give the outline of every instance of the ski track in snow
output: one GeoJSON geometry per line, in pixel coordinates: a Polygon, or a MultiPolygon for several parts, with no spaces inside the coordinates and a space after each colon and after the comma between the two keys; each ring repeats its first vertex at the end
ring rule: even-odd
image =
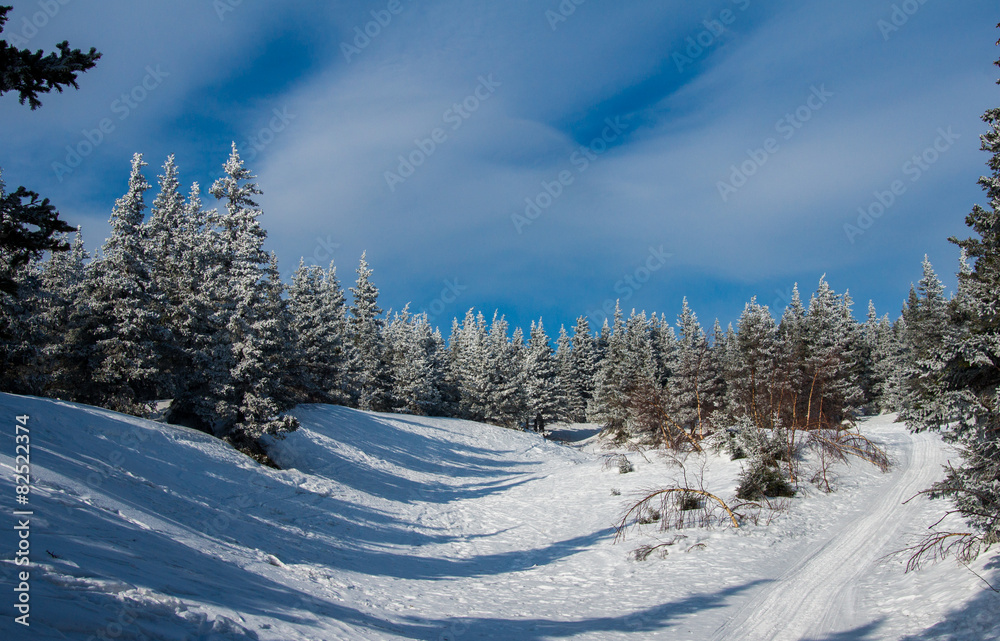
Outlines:
{"type": "Polygon", "coordinates": [[[869,506],[858,516],[829,531],[823,541],[815,545],[773,582],[763,585],[714,636],[714,640],[739,639],[790,641],[822,636],[871,623],[857,620],[856,587],[874,569],[879,559],[898,550],[896,535],[901,524],[915,520],[921,507],[903,503],[938,479],[946,458],[940,447],[934,447],[934,438],[926,433],[909,434],[900,430],[895,433],[900,437],[893,444],[895,464],[890,483],[871,498],[869,506]]]}
{"type": "MultiPolygon", "coordinates": [[[[662,532],[651,526],[615,546],[613,526],[630,500],[647,490],[703,475],[706,489],[732,497],[741,463],[714,456],[686,458],[686,473],[655,454],[628,453],[637,471],[623,475],[605,467],[594,439],[570,448],[528,434],[460,420],[376,414],[329,406],[298,407],[303,428],[271,448],[283,470],[264,469],[207,435],[69,403],[0,394],[0,414],[29,413],[32,439],[32,598],[36,608],[30,635],[7,616],[0,617],[0,639],[175,639],[276,641],[422,639],[433,641],[666,640],[744,639],[883,640],[1000,639],[1000,601],[966,570],[948,561],[916,573],[902,574],[903,561],[885,556],[912,543],[946,507],[923,497],[902,503],[939,478],[950,450],[931,434],[911,435],[890,417],[872,418],[863,426],[896,460],[888,475],[862,463],[835,466],[832,477],[838,491],[828,495],[804,484],[788,510],[768,525],[662,532]],[[679,537],[666,556],[637,563],[628,557],[635,546],[679,537]]],[[[0,543],[9,552],[17,547],[14,530],[3,528],[0,543]]],[[[0,452],[0,470],[13,472],[13,448],[0,452]]],[[[13,491],[0,492],[0,511],[11,514],[13,491]]],[[[3,552],[0,575],[10,578],[14,568],[3,552]]],[[[993,578],[985,558],[975,569],[993,578]]]]}

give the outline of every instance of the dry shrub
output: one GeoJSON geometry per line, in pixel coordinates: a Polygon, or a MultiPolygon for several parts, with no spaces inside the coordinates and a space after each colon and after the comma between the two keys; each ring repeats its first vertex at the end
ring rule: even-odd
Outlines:
{"type": "Polygon", "coordinates": [[[626,474],[634,471],[634,466],[625,454],[619,453],[603,455],[604,461],[602,467],[604,470],[616,468],[620,474],[626,474]]]}
{"type": "Polygon", "coordinates": [[[850,457],[855,457],[872,464],[883,472],[887,472],[891,466],[891,462],[886,452],[858,431],[847,429],[818,429],[809,431],[808,444],[818,453],[820,465],[811,480],[829,493],[831,489],[828,475],[830,466],[834,462],[848,462],[850,457]]]}
{"type": "Polygon", "coordinates": [[[658,522],[662,530],[679,529],[690,527],[707,527],[715,525],[739,527],[737,516],[721,498],[707,491],[686,487],[674,487],[647,492],[626,511],[616,528],[615,541],[624,540],[628,529],[632,527],[658,522]],[[696,507],[691,507],[696,503],[701,503],[696,507]]]}

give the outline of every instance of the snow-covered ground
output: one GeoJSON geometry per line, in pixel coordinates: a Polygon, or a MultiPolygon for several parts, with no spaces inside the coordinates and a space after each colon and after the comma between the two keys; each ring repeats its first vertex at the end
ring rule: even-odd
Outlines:
{"type": "MultiPolygon", "coordinates": [[[[868,420],[863,429],[886,446],[897,464],[885,475],[864,463],[835,468],[836,493],[827,494],[807,485],[771,523],[734,529],[686,530],[666,555],[635,562],[629,555],[637,546],[678,535],[649,528],[613,545],[614,526],[629,498],[644,490],[700,475],[706,490],[731,499],[740,465],[717,456],[687,457],[683,469],[655,454],[628,453],[637,470],[627,475],[605,465],[595,437],[568,444],[467,421],[365,413],[340,407],[303,405],[296,412],[304,427],[272,448],[283,470],[264,469],[205,434],[68,403],[0,394],[0,409],[9,433],[0,456],[5,481],[0,486],[3,599],[0,639],[432,639],[826,639],[1000,639],[1000,598],[969,570],[950,560],[904,575],[905,558],[887,555],[915,542],[946,506],[921,497],[902,503],[941,476],[941,466],[952,454],[934,435],[912,435],[888,416],[868,420]],[[17,509],[30,509],[30,629],[14,623],[16,520],[17,509]],[[15,415],[29,414],[33,487],[28,506],[16,506],[13,475],[15,415]]],[[[997,585],[999,564],[983,558],[970,568],[997,585]]],[[[570,441],[591,435],[587,425],[557,433],[570,441]]]]}

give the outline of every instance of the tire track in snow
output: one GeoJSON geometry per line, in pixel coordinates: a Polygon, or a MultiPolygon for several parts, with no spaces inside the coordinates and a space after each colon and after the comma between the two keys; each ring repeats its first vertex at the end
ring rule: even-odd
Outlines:
{"type": "Polygon", "coordinates": [[[904,546],[896,533],[920,507],[913,504],[903,505],[904,501],[929,486],[941,476],[941,466],[946,460],[946,455],[930,433],[910,434],[902,424],[895,430],[884,432],[887,436],[895,432],[904,438],[898,444],[895,476],[878,496],[869,496],[869,506],[857,517],[847,521],[811,548],[777,579],[766,584],[723,625],[715,632],[714,640],[737,639],[795,641],[807,638],[822,638],[828,634],[872,623],[867,620],[857,620],[855,609],[855,587],[864,575],[874,570],[881,557],[904,546]]]}

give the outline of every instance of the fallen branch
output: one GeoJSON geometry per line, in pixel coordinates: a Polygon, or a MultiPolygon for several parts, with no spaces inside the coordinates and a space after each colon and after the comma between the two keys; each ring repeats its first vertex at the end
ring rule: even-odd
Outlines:
{"type": "Polygon", "coordinates": [[[934,562],[945,558],[950,555],[955,555],[958,561],[967,566],[968,562],[977,556],[982,543],[982,537],[972,532],[938,532],[926,536],[917,544],[899,551],[899,554],[910,553],[906,566],[905,573],[918,569],[928,562],[934,562]]]}
{"type": "Polygon", "coordinates": [[[670,494],[677,493],[691,494],[703,496],[713,500],[720,505],[729,517],[734,528],[738,529],[739,525],[735,514],[721,498],[707,491],[683,487],[656,490],[648,494],[628,509],[616,527],[615,541],[624,540],[629,524],[630,518],[638,518],[644,509],[648,508],[650,502],[657,497],[664,497],[670,494]]]}
{"type": "Polygon", "coordinates": [[[872,464],[884,472],[888,471],[891,465],[888,455],[868,438],[859,433],[844,431],[836,431],[834,438],[828,438],[823,435],[823,431],[818,430],[810,433],[811,438],[827,448],[841,458],[845,458],[848,453],[872,464]]]}

